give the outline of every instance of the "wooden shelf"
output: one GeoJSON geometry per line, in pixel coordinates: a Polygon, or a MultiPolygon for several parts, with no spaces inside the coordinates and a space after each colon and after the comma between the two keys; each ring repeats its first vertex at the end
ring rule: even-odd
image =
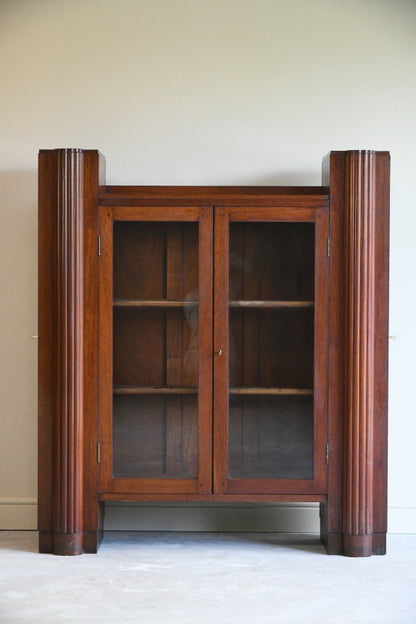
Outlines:
{"type": "Polygon", "coordinates": [[[228,392],[233,395],[313,395],[313,389],[309,388],[286,388],[268,387],[270,388],[262,387],[231,387],[228,392]]]}
{"type": "Polygon", "coordinates": [[[192,394],[196,395],[198,392],[198,388],[182,387],[164,387],[166,386],[158,387],[130,386],[114,386],[113,390],[113,394],[124,395],[147,395],[151,394],[156,395],[182,395],[186,394],[187,395],[192,394]]]}
{"type": "Polygon", "coordinates": [[[290,308],[310,308],[314,307],[314,301],[272,301],[268,300],[264,301],[260,300],[229,300],[229,308],[260,308],[267,309],[290,308]]]}
{"type": "MultiPolygon", "coordinates": [[[[198,388],[180,387],[160,387],[128,386],[114,386],[113,393],[126,395],[153,394],[157,395],[164,394],[176,395],[181,394],[197,394],[198,388]]],[[[305,388],[278,388],[272,387],[268,388],[262,387],[231,387],[228,392],[233,395],[313,395],[313,389],[305,388]]]]}
{"type": "Polygon", "coordinates": [[[152,300],[130,299],[113,299],[113,307],[127,307],[150,308],[170,308],[193,307],[198,307],[198,300],[152,300]]]}

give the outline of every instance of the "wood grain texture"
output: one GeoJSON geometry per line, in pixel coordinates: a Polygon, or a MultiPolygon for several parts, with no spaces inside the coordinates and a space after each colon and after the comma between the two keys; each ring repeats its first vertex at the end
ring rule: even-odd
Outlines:
{"type": "Polygon", "coordinates": [[[44,535],[45,517],[49,514],[48,543],[40,542],[40,549],[65,554],[78,554],[82,552],[82,532],[83,422],[82,418],[83,396],[83,219],[83,195],[84,191],[83,154],[81,150],[57,150],[40,156],[40,257],[41,261],[39,323],[41,344],[39,367],[40,386],[49,392],[46,406],[41,392],[40,407],[40,450],[53,458],[53,465],[48,465],[42,458],[39,468],[40,492],[48,492],[48,497],[41,496],[39,502],[39,525],[44,535]],[[45,241],[46,231],[50,237],[50,241],[45,241]],[[50,326],[44,334],[47,321],[50,326]],[[46,362],[40,361],[46,355],[46,362]]]}
{"type": "MultiPolygon", "coordinates": [[[[89,469],[84,479],[84,459],[90,457],[89,448],[86,454],[85,435],[88,440],[92,422],[86,419],[86,405],[94,412],[92,428],[96,427],[96,400],[92,399],[96,386],[94,374],[90,386],[84,382],[92,375],[87,365],[91,362],[92,349],[85,338],[88,321],[86,298],[92,295],[93,303],[92,310],[97,309],[97,297],[88,290],[89,271],[87,239],[90,233],[90,221],[86,205],[90,207],[95,188],[94,215],[99,183],[99,153],[91,150],[59,149],[39,153],[39,323],[40,333],[39,372],[40,385],[39,418],[39,450],[41,459],[39,465],[39,525],[41,533],[40,552],[54,552],[58,554],[80,554],[83,550],[84,519],[90,513],[89,504],[99,516],[99,506],[96,496],[86,491],[93,475],[89,469]],[[88,501],[85,508],[84,499],[88,501]]],[[[97,370],[95,354],[92,369],[97,370]]]]}
{"type": "Polygon", "coordinates": [[[346,207],[345,236],[346,352],[345,375],[346,387],[346,450],[345,454],[343,532],[352,552],[362,543],[363,554],[371,554],[371,537],[373,530],[373,515],[374,381],[375,298],[375,154],[371,152],[349,152],[346,156],[346,177],[345,200],[346,207]]]}
{"type": "Polygon", "coordinates": [[[387,380],[389,153],[365,151],[332,152],[323,163],[323,187],[105,187],[103,157],[95,150],[40,150],[39,161],[39,551],[72,554],[97,551],[105,501],[151,501],[228,502],[319,501],[322,537],[329,552],[358,556],[385,553],[387,494],[387,380]],[[306,412],[298,406],[313,403],[313,434],[306,412]],[[290,462],[275,463],[272,446],[290,462]],[[306,478],[311,465],[310,443],[313,436],[313,478],[306,478]],[[113,428],[113,400],[121,417],[113,428]],[[302,457],[298,462],[288,447],[297,448],[302,457]],[[101,443],[101,464],[97,464],[97,442],[101,443]],[[329,466],[325,462],[325,443],[329,443],[329,466]],[[98,258],[97,237],[100,232],[102,253],[98,258]],[[113,466],[113,443],[120,439],[113,466]],[[288,406],[279,417],[276,404],[288,406]],[[331,254],[326,252],[329,232],[331,254]],[[229,455],[229,437],[234,441],[229,455]]]}
{"type": "Polygon", "coordinates": [[[138,497],[147,492],[170,493],[210,492],[212,477],[212,318],[212,209],[201,207],[163,207],[157,210],[141,207],[128,210],[132,221],[125,220],[117,208],[100,207],[100,224],[102,239],[102,252],[100,264],[100,438],[102,442],[102,459],[100,467],[100,490],[114,493],[135,490],[138,497]]]}
{"type": "Polygon", "coordinates": [[[349,152],[332,152],[323,161],[323,183],[330,187],[331,238],[329,327],[331,336],[329,354],[329,440],[330,444],[328,494],[328,502],[321,504],[321,533],[329,553],[362,556],[385,553],[387,502],[387,352],[388,330],[388,238],[390,158],[387,152],[353,151],[349,152]]]}
{"type": "Polygon", "coordinates": [[[376,234],[375,247],[375,277],[376,307],[375,312],[376,332],[374,349],[375,361],[374,376],[375,380],[374,393],[374,411],[375,415],[373,468],[375,477],[373,481],[373,498],[374,502],[373,519],[373,554],[386,554],[387,512],[387,462],[388,440],[388,364],[389,290],[389,239],[390,195],[390,154],[377,152],[376,183],[376,201],[377,205],[375,227],[376,234]]]}
{"type": "Polygon", "coordinates": [[[330,229],[331,251],[329,261],[329,297],[328,324],[329,338],[328,361],[328,434],[329,450],[328,483],[328,501],[321,505],[321,537],[330,554],[342,554],[342,490],[343,464],[344,400],[344,245],[345,183],[345,152],[332,152],[323,160],[322,171],[322,180],[330,189],[330,229]]]}
{"type": "Polygon", "coordinates": [[[99,232],[98,221],[98,195],[105,185],[105,160],[99,152],[94,150],[84,150],[84,231],[83,235],[84,245],[83,295],[84,299],[83,321],[84,325],[83,350],[84,365],[83,413],[83,552],[96,552],[103,535],[104,507],[97,499],[97,480],[98,476],[97,453],[98,431],[98,396],[99,362],[98,354],[99,338],[99,290],[98,271],[99,261],[97,240],[99,232]]]}
{"type": "Polygon", "coordinates": [[[39,277],[38,284],[38,333],[39,337],[38,354],[38,512],[39,546],[40,552],[52,553],[54,549],[54,543],[52,518],[53,502],[53,490],[52,481],[54,472],[53,459],[53,435],[55,371],[52,351],[53,339],[53,275],[51,269],[51,260],[53,252],[54,236],[53,206],[55,201],[53,175],[53,155],[49,152],[39,153],[38,218],[38,271],[39,277]]]}
{"type": "Polygon", "coordinates": [[[244,206],[253,207],[253,204],[264,206],[315,207],[322,207],[328,204],[328,187],[273,187],[263,186],[259,187],[211,186],[107,186],[99,199],[101,206],[118,206],[126,208],[137,206],[157,206],[164,202],[164,206],[186,205],[191,206],[200,205],[221,207],[226,206],[244,206]]]}
{"type": "Polygon", "coordinates": [[[57,183],[56,194],[56,238],[57,242],[55,259],[56,275],[54,308],[56,312],[56,409],[55,468],[57,472],[54,491],[57,504],[54,510],[54,529],[56,537],[56,549],[71,554],[78,554],[82,552],[82,528],[83,428],[83,284],[84,260],[83,253],[84,197],[83,155],[81,151],[59,150],[56,155],[56,177],[57,183]]]}
{"type": "Polygon", "coordinates": [[[228,207],[217,209],[215,215],[214,368],[214,412],[215,416],[214,443],[214,490],[216,494],[322,492],[326,491],[325,444],[327,436],[327,340],[328,260],[326,250],[328,231],[328,209],[266,208],[255,205],[250,208],[228,207]],[[314,407],[310,409],[309,427],[293,419],[279,421],[279,411],[269,397],[290,394],[290,388],[299,389],[298,396],[305,391],[310,394],[315,385],[314,407]],[[310,468],[295,459],[300,448],[314,450],[310,468]],[[271,306],[229,306],[228,293],[236,301],[273,302],[271,306]],[[276,439],[276,455],[266,458],[264,432],[269,430],[268,441],[276,439]],[[289,296],[302,305],[275,306],[274,302],[281,295],[286,300],[289,296]],[[229,405],[230,385],[232,395],[240,398],[229,405]],[[310,445],[299,441],[308,434],[310,445]],[[267,390],[279,385],[287,391],[267,390]],[[251,478],[236,478],[241,471],[251,478]],[[289,429],[299,427],[290,439],[289,429]],[[292,457],[288,451],[289,442],[294,447],[292,457]],[[281,442],[287,433],[288,444],[281,442]],[[316,307],[310,306],[312,296],[316,307]],[[285,478],[297,474],[300,478],[285,478]]]}
{"type": "MultiPolygon", "coordinates": [[[[323,504],[327,499],[326,494],[307,494],[298,492],[290,494],[277,494],[273,493],[261,494],[246,493],[240,494],[217,494],[213,493],[203,494],[159,493],[140,493],[140,502],[148,501],[157,503],[162,502],[199,502],[204,503],[217,502],[236,503],[234,502],[250,503],[263,502],[261,503],[286,502],[314,502],[323,504]]],[[[114,502],[138,502],[138,497],[137,493],[133,488],[132,490],[121,493],[99,492],[99,500],[103,502],[109,501],[114,502]]]]}
{"type": "Polygon", "coordinates": [[[336,459],[333,466],[331,452],[328,506],[322,510],[329,551],[340,552],[352,556],[365,556],[385,553],[386,507],[386,435],[387,413],[386,390],[388,287],[388,195],[389,157],[385,153],[366,151],[351,151],[331,154],[329,175],[331,179],[333,227],[337,243],[343,235],[343,247],[334,254],[332,280],[333,284],[340,283],[343,272],[343,284],[338,293],[334,292],[332,315],[334,345],[339,348],[330,355],[334,366],[330,368],[332,379],[330,401],[342,416],[343,432],[339,428],[341,419],[332,424],[331,444],[339,448],[343,445],[343,466],[336,459]],[[340,395],[336,396],[335,389],[340,388],[342,378],[344,383],[342,405],[340,395]],[[343,487],[339,488],[341,469],[343,487]]]}

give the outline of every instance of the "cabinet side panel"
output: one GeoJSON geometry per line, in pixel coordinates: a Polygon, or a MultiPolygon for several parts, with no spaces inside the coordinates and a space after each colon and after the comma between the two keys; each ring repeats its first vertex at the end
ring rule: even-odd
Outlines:
{"type": "MultiPolygon", "coordinates": [[[[94,150],[60,149],[41,151],[39,158],[39,410],[39,526],[41,551],[68,555],[80,554],[83,548],[84,514],[84,458],[88,457],[87,463],[92,461],[90,449],[84,449],[84,440],[91,441],[91,412],[96,413],[96,339],[97,331],[96,314],[89,315],[89,310],[97,306],[97,286],[90,287],[97,279],[97,268],[90,258],[97,252],[95,243],[93,253],[90,241],[93,235],[96,243],[96,202],[98,197],[99,155],[94,150]]],[[[87,505],[96,502],[96,483],[87,505]]],[[[93,524],[96,533],[99,519],[93,524]]],[[[91,471],[87,471],[87,482],[91,477],[91,471]]],[[[88,537],[88,549],[92,542],[88,537]]]]}
{"type": "Polygon", "coordinates": [[[346,153],[345,218],[345,292],[346,296],[345,317],[345,377],[346,389],[345,416],[346,420],[344,458],[343,540],[344,554],[354,556],[365,556],[385,553],[386,507],[386,449],[387,425],[386,421],[387,391],[387,324],[388,288],[387,275],[388,253],[387,244],[388,224],[388,154],[370,151],[352,151],[346,153]]]}
{"type": "Polygon", "coordinates": [[[328,504],[322,507],[323,538],[327,543],[329,552],[338,552],[338,545],[342,542],[337,536],[341,536],[342,528],[342,461],[343,447],[342,443],[344,403],[344,343],[343,338],[344,282],[344,233],[344,217],[345,211],[344,194],[345,182],[344,165],[345,157],[343,152],[332,153],[324,160],[323,169],[323,184],[330,187],[330,232],[329,319],[329,357],[328,428],[329,454],[328,477],[328,504]]]}
{"type": "Polygon", "coordinates": [[[53,417],[54,391],[54,373],[52,356],[53,342],[53,274],[52,250],[53,232],[53,190],[52,177],[53,163],[52,154],[44,152],[39,154],[39,189],[38,202],[39,208],[38,247],[39,251],[38,260],[38,365],[38,514],[39,546],[40,552],[53,552],[52,523],[52,501],[53,417]]]}
{"type": "MultiPolygon", "coordinates": [[[[374,411],[375,415],[374,432],[374,501],[373,524],[374,534],[383,536],[387,530],[387,427],[388,405],[388,327],[389,275],[389,211],[390,179],[390,155],[377,153],[376,184],[376,205],[375,276],[376,301],[375,310],[375,366],[374,411]]],[[[376,538],[380,544],[376,546],[374,535],[373,544],[373,550],[377,550],[377,554],[385,553],[385,536],[376,538]]]]}
{"type": "Polygon", "coordinates": [[[98,280],[98,195],[104,182],[105,170],[105,162],[103,156],[95,151],[86,151],[84,155],[84,288],[83,296],[84,300],[83,318],[84,322],[84,359],[83,434],[83,512],[84,550],[91,552],[95,552],[98,545],[102,523],[103,506],[97,503],[97,450],[98,434],[97,429],[98,407],[98,337],[99,328],[98,317],[98,301],[99,297],[98,280]]]}

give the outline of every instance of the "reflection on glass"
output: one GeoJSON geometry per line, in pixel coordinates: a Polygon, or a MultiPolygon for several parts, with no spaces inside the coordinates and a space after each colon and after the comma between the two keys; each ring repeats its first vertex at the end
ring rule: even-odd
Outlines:
{"type": "Polygon", "coordinates": [[[197,474],[198,392],[198,224],[192,223],[116,222],[114,226],[113,319],[113,376],[114,390],[113,413],[113,476],[118,477],[147,478],[195,478],[197,474]]]}

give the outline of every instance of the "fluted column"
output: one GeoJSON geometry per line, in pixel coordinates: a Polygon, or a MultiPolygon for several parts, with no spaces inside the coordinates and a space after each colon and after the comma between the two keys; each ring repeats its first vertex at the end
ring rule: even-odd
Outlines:
{"type": "Polygon", "coordinates": [[[345,154],[345,409],[343,527],[344,553],[353,556],[366,556],[372,554],[373,514],[373,478],[374,414],[374,359],[376,316],[375,311],[375,198],[376,184],[375,153],[371,151],[352,151],[345,154]]]}
{"type": "Polygon", "coordinates": [[[80,554],[82,550],[82,446],[83,422],[82,414],[83,402],[83,215],[84,191],[83,151],[63,149],[55,151],[56,193],[55,237],[56,243],[54,256],[55,274],[54,308],[56,312],[55,343],[55,402],[54,461],[55,471],[53,489],[54,502],[53,515],[53,527],[56,554],[80,554]]]}

